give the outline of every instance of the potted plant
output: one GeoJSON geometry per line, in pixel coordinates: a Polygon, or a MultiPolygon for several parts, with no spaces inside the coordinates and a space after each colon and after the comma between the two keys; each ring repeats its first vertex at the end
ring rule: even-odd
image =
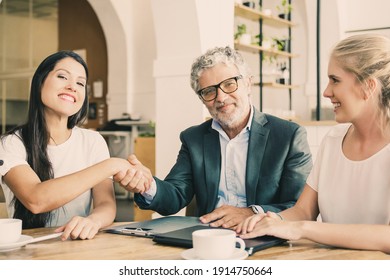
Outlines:
{"type": "Polygon", "coordinates": [[[262,34],[257,34],[255,37],[255,41],[252,43],[258,45],[266,52],[261,52],[263,62],[264,61],[268,61],[266,62],[272,63],[276,57],[277,56],[270,54],[272,53],[267,52],[267,50],[271,50],[274,46],[273,45],[272,38],[263,36],[262,34]]]}
{"type": "Polygon", "coordinates": [[[255,36],[256,42],[254,43],[260,46],[264,48],[262,49],[271,49],[273,45],[272,43],[272,39],[268,37],[266,37],[261,34],[258,34],[255,36]]]}
{"type": "Polygon", "coordinates": [[[289,0],[281,0],[280,4],[276,7],[279,12],[279,18],[286,19],[288,19],[288,16],[292,10],[292,6],[289,0]]]}
{"type": "Polygon", "coordinates": [[[275,38],[276,37],[272,38],[273,41],[276,48],[280,51],[288,51],[289,47],[289,44],[290,40],[288,39],[283,39],[275,38]]]}
{"type": "Polygon", "coordinates": [[[237,31],[234,36],[235,40],[238,40],[239,43],[242,44],[248,45],[251,44],[251,36],[247,31],[247,29],[246,24],[241,24],[237,25],[237,31]]]}

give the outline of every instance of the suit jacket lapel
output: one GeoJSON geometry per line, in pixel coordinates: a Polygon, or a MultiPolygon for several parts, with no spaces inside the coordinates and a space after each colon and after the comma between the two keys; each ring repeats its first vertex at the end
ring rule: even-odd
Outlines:
{"type": "Polygon", "coordinates": [[[207,187],[208,205],[208,211],[213,211],[217,202],[217,197],[219,186],[220,175],[221,169],[221,158],[220,149],[219,136],[218,132],[210,128],[210,133],[204,135],[204,150],[205,178],[207,187]]]}
{"type": "Polygon", "coordinates": [[[268,129],[264,128],[264,124],[268,122],[265,115],[256,110],[255,110],[253,119],[251,127],[248,150],[247,160],[246,179],[246,188],[247,206],[255,203],[256,192],[261,170],[260,169],[261,164],[263,160],[264,153],[269,133],[268,129]]]}

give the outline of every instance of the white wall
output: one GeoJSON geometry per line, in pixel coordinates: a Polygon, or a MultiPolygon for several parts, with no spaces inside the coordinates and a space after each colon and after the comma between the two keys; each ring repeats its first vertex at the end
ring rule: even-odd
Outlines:
{"type": "Polygon", "coordinates": [[[204,121],[206,113],[203,105],[190,86],[190,71],[193,60],[208,49],[218,45],[233,45],[232,33],[233,25],[233,0],[216,0],[212,1],[206,0],[152,0],[153,17],[157,44],[157,56],[154,67],[154,73],[156,84],[156,175],[162,178],[166,175],[175,162],[180,146],[179,135],[181,131],[190,126],[198,124],[204,121]]]}
{"type": "Polygon", "coordinates": [[[106,37],[108,53],[108,119],[121,117],[122,113],[140,113],[144,119],[151,120],[155,120],[155,85],[153,75],[153,62],[156,56],[156,46],[152,15],[150,0],[133,0],[129,1],[119,0],[109,0],[105,1],[97,0],[88,0],[95,11],[99,19],[106,37]]]}
{"type": "Polygon", "coordinates": [[[320,40],[320,79],[321,107],[333,107],[330,102],[328,98],[324,98],[322,94],[326,87],[328,82],[327,70],[329,57],[330,52],[333,47],[342,37],[343,31],[342,20],[348,19],[348,14],[340,10],[340,6],[342,5],[344,0],[328,0],[326,1],[321,1],[320,40]]]}
{"type": "MultiPolygon", "coordinates": [[[[180,143],[178,138],[180,131],[191,125],[197,124],[203,120],[207,113],[189,86],[189,71],[193,59],[212,46],[221,45],[232,45],[234,31],[233,0],[133,0],[129,1],[119,0],[88,0],[94,9],[102,25],[107,41],[109,64],[109,118],[119,117],[123,112],[140,112],[145,119],[156,120],[157,148],[157,175],[164,177],[175,160],[180,143]]],[[[387,14],[390,7],[390,2],[386,0],[321,0],[321,94],[327,83],[327,67],[330,50],[340,39],[358,29],[386,27],[390,26],[390,18],[387,14]]],[[[308,120],[316,103],[316,0],[294,0],[293,21],[297,23],[297,27],[293,29],[293,52],[299,53],[299,58],[293,60],[293,81],[301,85],[300,89],[293,91],[293,107],[304,120],[308,120]]],[[[286,97],[270,95],[266,102],[273,102],[269,106],[285,106],[286,97]]],[[[322,106],[327,106],[328,101],[322,97],[321,102],[322,106]]],[[[254,103],[258,105],[258,96],[253,93],[254,103]]],[[[263,0],[264,4],[271,0],[263,0]]]]}
{"type": "Polygon", "coordinates": [[[390,19],[389,15],[390,7],[390,1],[386,0],[341,0],[341,3],[344,10],[343,12],[345,21],[343,23],[343,31],[351,31],[365,29],[370,29],[387,27],[388,29],[390,26],[390,19]]]}
{"type": "MultiPolygon", "coordinates": [[[[321,79],[320,83],[321,87],[321,93],[323,92],[328,82],[327,75],[327,70],[329,55],[332,48],[337,42],[343,38],[354,34],[361,33],[359,30],[375,29],[382,29],[369,31],[375,33],[380,33],[390,37],[390,19],[388,12],[390,9],[390,1],[386,0],[328,0],[326,1],[321,1],[321,79]]],[[[328,100],[322,97],[321,100],[321,104],[325,107],[332,107],[328,100]]]]}

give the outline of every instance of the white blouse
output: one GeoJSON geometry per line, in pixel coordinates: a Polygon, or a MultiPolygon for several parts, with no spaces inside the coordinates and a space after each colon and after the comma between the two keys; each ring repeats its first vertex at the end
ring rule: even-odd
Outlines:
{"type": "MultiPolygon", "coordinates": [[[[57,146],[51,145],[48,146],[48,156],[52,164],[55,178],[70,174],[81,170],[109,158],[109,151],[106,143],[104,139],[98,132],[86,129],[75,127],[72,131],[70,138],[65,142],[57,146]]],[[[12,217],[14,213],[14,206],[12,202],[14,195],[8,186],[4,182],[2,177],[12,168],[19,165],[28,164],[26,151],[22,141],[14,135],[11,135],[6,137],[0,147],[0,159],[5,162],[0,167],[1,182],[6,200],[7,209],[9,217],[12,217]]],[[[89,215],[92,203],[92,192],[89,190],[63,206],[52,211],[52,218],[50,223],[45,226],[49,227],[60,226],[66,223],[74,216],[82,216],[84,217],[89,215]]]]}
{"type": "Polygon", "coordinates": [[[353,161],[346,158],[342,150],[342,142],[351,124],[340,124],[332,128],[322,141],[314,166],[307,180],[308,185],[318,192],[318,201],[321,217],[324,222],[337,223],[354,224],[390,224],[390,144],[386,146],[378,152],[365,160],[359,161],[353,161]]]}

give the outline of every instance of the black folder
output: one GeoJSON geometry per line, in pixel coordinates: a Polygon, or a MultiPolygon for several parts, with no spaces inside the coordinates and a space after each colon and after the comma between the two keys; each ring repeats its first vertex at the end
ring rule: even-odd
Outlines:
{"type": "MultiPolygon", "coordinates": [[[[197,230],[206,229],[218,229],[211,227],[206,227],[203,225],[195,225],[197,226],[188,227],[176,230],[154,235],[152,240],[157,243],[174,246],[178,246],[182,247],[191,248],[193,247],[192,240],[192,233],[197,230]]],[[[245,248],[249,255],[261,250],[268,248],[284,243],[286,240],[271,236],[263,236],[259,237],[250,239],[243,239],[245,243],[245,248]]],[[[230,230],[229,228],[225,230],[230,230]]]]}
{"type": "MultiPolygon", "coordinates": [[[[111,233],[152,238],[154,243],[187,248],[192,248],[192,232],[196,230],[205,229],[214,229],[207,224],[203,224],[200,222],[198,217],[180,216],[166,216],[166,217],[120,225],[108,228],[104,231],[111,233]]],[[[251,239],[243,239],[246,245],[246,249],[249,255],[261,250],[281,244],[286,241],[286,240],[270,236],[264,236],[251,239]]]]}

